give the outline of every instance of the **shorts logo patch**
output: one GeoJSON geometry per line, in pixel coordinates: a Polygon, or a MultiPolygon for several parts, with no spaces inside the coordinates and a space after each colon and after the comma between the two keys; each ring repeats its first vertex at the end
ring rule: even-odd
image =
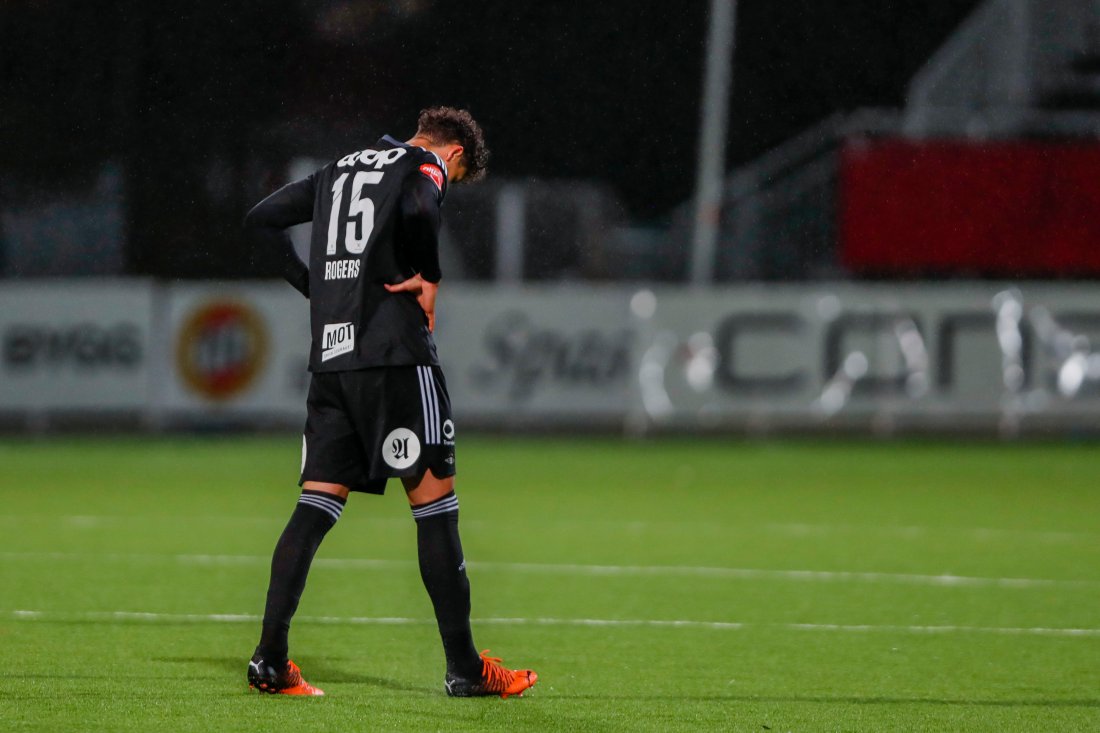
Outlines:
{"type": "Polygon", "coordinates": [[[442,191],[444,178],[443,174],[440,168],[434,165],[425,163],[421,165],[419,169],[421,173],[431,179],[440,191],[442,191]]]}
{"type": "Polygon", "coordinates": [[[420,442],[415,433],[406,428],[397,428],[389,433],[383,442],[382,449],[382,457],[386,464],[392,468],[400,470],[414,465],[420,456],[421,449],[420,442]]]}
{"type": "Polygon", "coordinates": [[[443,422],[442,429],[442,434],[445,439],[452,440],[455,434],[455,427],[453,421],[448,418],[443,422]]]}
{"type": "Polygon", "coordinates": [[[354,324],[349,322],[336,324],[326,324],[323,329],[321,362],[325,362],[335,357],[352,351],[355,345],[354,324]]]}

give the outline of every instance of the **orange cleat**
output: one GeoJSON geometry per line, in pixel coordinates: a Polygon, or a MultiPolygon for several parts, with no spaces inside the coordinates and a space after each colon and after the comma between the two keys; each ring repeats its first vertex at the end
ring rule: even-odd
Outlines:
{"type": "Polygon", "coordinates": [[[276,671],[272,665],[268,664],[261,658],[254,657],[248,667],[248,679],[250,688],[271,694],[317,696],[321,696],[325,694],[322,690],[310,684],[303,679],[299,667],[292,661],[288,661],[285,668],[281,674],[276,671]]]}
{"type": "Polygon", "coordinates": [[[520,696],[537,682],[539,676],[532,670],[509,670],[501,665],[502,659],[488,656],[489,653],[487,649],[480,654],[482,661],[482,671],[480,679],[470,680],[448,674],[445,680],[447,695],[454,697],[472,697],[498,695],[504,700],[512,695],[520,696]]]}

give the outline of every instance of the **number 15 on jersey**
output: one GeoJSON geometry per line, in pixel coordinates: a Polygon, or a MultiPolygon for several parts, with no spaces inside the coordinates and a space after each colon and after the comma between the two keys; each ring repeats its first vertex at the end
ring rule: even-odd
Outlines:
{"type": "MultiPolygon", "coordinates": [[[[364,251],[374,227],[375,204],[368,195],[364,196],[364,189],[367,185],[378,184],[383,178],[383,172],[375,171],[360,171],[355,173],[350,186],[351,190],[344,236],[344,246],[349,254],[360,254],[364,251]]],[[[326,254],[330,256],[337,254],[337,241],[340,233],[341,209],[345,185],[350,173],[343,173],[334,180],[332,188],[333,199],[328,229],[326,254]]]]}

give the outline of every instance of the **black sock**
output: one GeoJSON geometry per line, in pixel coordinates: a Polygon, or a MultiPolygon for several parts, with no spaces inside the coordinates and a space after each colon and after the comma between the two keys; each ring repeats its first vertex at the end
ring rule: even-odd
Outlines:
{"type": "Polygon", "coordinates": [[[458,501],[453,491],[445,496],[428,504],[411,507],[418,531],[418,551],[421,576],[433,604],[444,649],[449,673],[468,678],[476,678],[481,674],[482,663],[474,645],[470,625],[470,589],[458,529],[458,501]]]}
{"type": "Polygon", "coordinates": [[[287,637],[291,620],[297,608],[314,555],[324,537],[340,517],[346,500],[329,493],[307,490],[302,492],[296,507],[274,550],[261,637],[256,653],[278,669],[285,665],[288,649],[287,637]]]}

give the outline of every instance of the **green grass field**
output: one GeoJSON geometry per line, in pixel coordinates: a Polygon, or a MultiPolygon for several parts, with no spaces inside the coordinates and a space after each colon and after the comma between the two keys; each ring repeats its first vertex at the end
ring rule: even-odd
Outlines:
{"type": "Polygon", "coordinates": [[[258,633],[270,551],[297,497],[298,437],[258,438],[0,441],[0,655],[7,673],[0,689],[0,731],[828,731],[1100,731],[1100,448],[1090,445],[895,443],[742,443],[714,440],[655,441],[466,439],[460,445],[460,497],[478,643],[514,665],[537,668],[541,683],[521,699],[450,700],[442,690],[442,654],[415,562],[415,528],[396,484],[385,498],[355,496],[320,552],[291,635],[291,654],[328,696],[316,699],[273,698],[247,691],[243,672],[258,633]]]}

